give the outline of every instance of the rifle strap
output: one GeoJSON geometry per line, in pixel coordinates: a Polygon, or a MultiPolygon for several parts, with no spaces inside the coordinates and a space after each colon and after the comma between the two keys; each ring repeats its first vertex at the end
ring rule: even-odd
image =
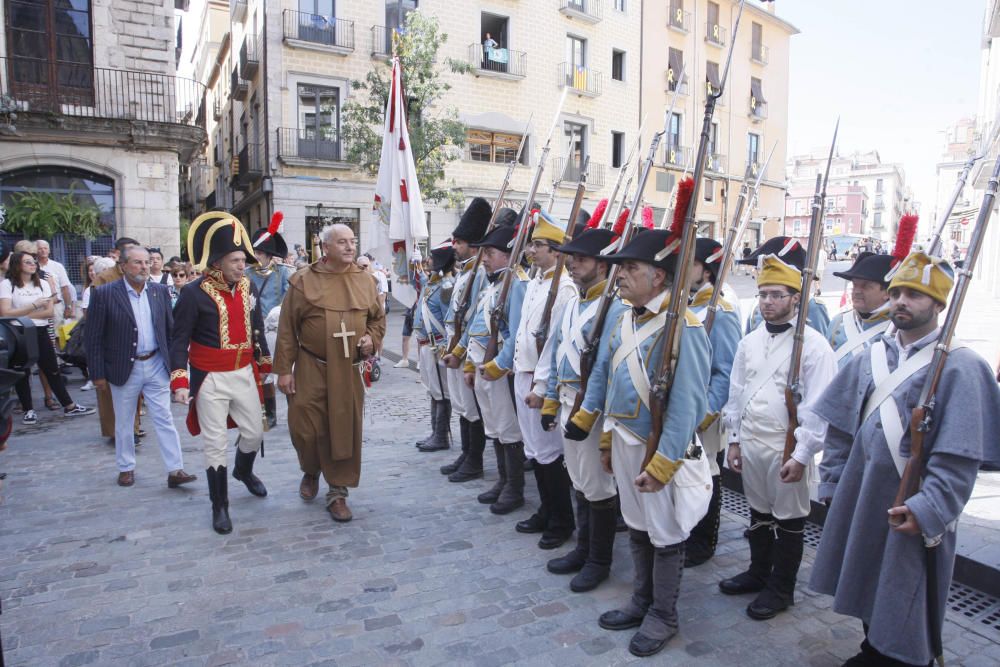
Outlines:
{"type": "Polygon", "coordinates": [[[595,318],[601,300],[596,299],[585,308],[582,313],[578,314],[579,298],[575,296],[566,306],[562,320],[560,344],[557,351],[557,358],[566,359],[578,377],[581,372],[581,352],[586,346],[586,339],[583,333],[587,323],[595,318]]]}
{"type": "Polygon", "coordinates": [[[849,354],[858,355],[863,349],[865,344],[887,330],[892,321],[886,320],[866,330],[861,330],[857,323],[855,314],[853,312],[843,316],[842,321],[847,338],[844,344],[835,351],[835,359],[838,363],[849,354]]]}
{"type": "Polygon", "coordinates": [[[767,386],[777,386],[779,393],[783,391],[786,380],[782,379],[780,384],[772,379],[778,374],[787,375],[788,365],[792,355],[794,344],[794,337],[788,334],[770,353],[765,360],[762,370],[754,376],[744,390],[740,398],[740,415],[742,415],[755,395],[767,386]]]}
{"type": "Polygon", "coordinates": [[[424,322],[425,330],[432,343],[441,337],[445,331],[443,324],[435,317],[429,307],[429,298],[433,294],[428,294],[429,290],[425,289],[420,301],[421,315],[424,322]]]}
{"type": "Polygon", "coordinates": [[[643,405],[649,410],[649,397],[651,385],[646,371],[643,367],[640,348],[643,342],[661,331],[666,320],[666,310],[659,313],[636,330],[634,323],[634,312],[630,309],[624,312],[620,333],[621,337],[621,344],[613,356],[611,366],[614,372],[623,361],[627,364],[627,368],[633,385],[643,405]]]}

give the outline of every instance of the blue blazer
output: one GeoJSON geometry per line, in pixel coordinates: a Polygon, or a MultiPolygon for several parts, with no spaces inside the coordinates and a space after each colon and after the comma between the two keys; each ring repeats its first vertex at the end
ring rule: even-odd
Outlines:
{"type": "MultiPolygon", "coordinates": [[[[138,329],[123,278],[92,289],[84,331],[89,373],[92,380],[105,379],[114,385],[124,385],[131,374],[138,340],[138,329]]],[[[147,283],[145,288],[148,296],[157,346],[165,365],[169,365],[170,336],[173,326],[171,299],[168,286],[156,283],[147,283]]]]}

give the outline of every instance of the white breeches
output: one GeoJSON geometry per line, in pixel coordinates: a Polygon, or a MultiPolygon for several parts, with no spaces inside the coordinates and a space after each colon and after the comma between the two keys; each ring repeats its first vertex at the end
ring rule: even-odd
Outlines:
{"type": "Polygon", "coordinates": [[[654,493],[640,493],[633,482],[640,472],[645,452],[643,444],[626,444],[617,431],[612,430],[612,465],[617,479],[622,513],[626,524],[632,529],[647,532],[653,545],[657,547],[664,547],[685,541],[693,528],[707,512],[712,492],[712,482],[708,463],[705,456],[697,460],[685,460],[672,479],[661,491],[654,493]]]}
{"type": "Polygon", "coordinates": [[[741,442],[742,472],[745,497],[753,510],[771,515],[780,520],[806,517],[810,511],[809,492],[810,482],[814,476],[813,465],[807,466],[801,480],[794,483],[781,482],[779,475],[783,451],[749,438],[741,442]]]}
{"type": "Polygon", "coordinates": [[[721,416],[704,431],[698,434],[699,439],[709,463],[711,474],[714,476],[720,475],[720,469],[717,462],[717,454],[723,450],[724,432],[721,416]]]}
{"type": "Polygon", "coordinates": [[[559,430],[547,431],[543,430],[541,424],[541,413],[540,409],[529,408],[524,401],[531,392],[533,384],[533,373],[521,372],[515,374],[514,384],[517,407],[516,411],[521,432],[523,437],[525,456],[543,464],[551,463],[563,454],[563,439],[559,430]]]}
{"type": "Polygon", "coordinates": [[[433,400],[449,400],[448,382],[445,378],[446,368],[439,359],[430,345],[420,345],[418,351],[420,379],[433,400]]]}
{"type": "Polygon", "coordinates": [[[446,372],[446,382],[448,386],[448,393],[452,404],[453,412],[471,422],[479,421],[480,417],[473,389],[467,386],[464,381],[464,373],[461,368],[455,369],[448,368],[446,372]]]}
{"type": "Polygon", "coordinates": [[[510,388],[509,380],[506,376],[494,381],[489,381],[478,375],[475,380],[475,395],[478,400],[481,409],[485,432],[488,437],[498,439],[501,444],[513,444],[522,440],[517,416],[510,388]]]}
{"type": "MultiPolygon", "coordinates": [[[[595,502],[608,499],[617,493],[614,476],[606,472],[601,465],[599,444],[603,429],[603,417],[599,417],[587,438],[583,441],[563,440],[563,444],[566,466],[574,488],[582,493],[588,501],[595,502]]],[[[577,391],[560,387],[560,398],[561,406],[558,417],[560,438],[573,405],[577,391]]]]}
{"type": "Polygon", "coordinates": [[[238,427],[240,438],[239,448],[245,452],[258,451],[263,438],[262,410],[259,396],[251,364],[237,370],[222,372],[209,372],[199,388],[195,399],[207,467],[226,466],[228,441],[227,428],[227,417],[231,417],[238,427]]]}

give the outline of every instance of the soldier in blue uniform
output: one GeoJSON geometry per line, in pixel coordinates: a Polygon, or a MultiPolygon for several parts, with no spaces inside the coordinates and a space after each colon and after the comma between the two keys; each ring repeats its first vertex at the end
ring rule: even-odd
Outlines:
{"type": "Polygon", "coordinates": [[[845,272],[834,272],[835,276],[851,281],[852,297],[852,310],[835,314],[828,333],[828,339],[833,349],[839,367],[844,367],[853,357],[862,353],[883,333],[887,331],[891,323],[890,316],[887,274],[891,271],[894,256],[862,252],[852,266],[845,272]]]}
{"type": "MultiPolygon", "coordinates": [[[[700,439],[711,468],[713,489],[708,512],[692,531],[686,543],[685,567],[701,565],[713,556],[717,545],[721,506],[721,474],[718,459],[723,450],[724,435],[720,414],[728,399],[731,370],[737,347],[742,335],[739,317],[733,304],[720,296],[714,320],[708,333],[712,348],[712,362],[708,396],[708,411],[699,428],[700,439]]],[[[708,312],[707,307],[716,289],[722,289],[716,283],[723,251],[722,245],[716,240],[699,237],[696,241],[695,263],[690,287],[692,294],[689,310],[704,324],[708,312]]]]}
{"type": "Polygon", "coordinates": [[[673,383],[656,452],[646,467],[642,467],[652,419],[649,410],[650,386],[658,370],[663,351],[664,326],[677,254],[656,261],[656,254],[666,247],[671,234],[665,230],[642,231],[618,253],[608,256],[608,260],[623,265],[619,277],[620,296],[633,306],[624,311],[603,342],[580,410],[566,423],[565,434],[571,440],[585,440],[603,412],[602,463],[616,477],[623,516],[628,527],[635,571],[632,598],[623,608],[607,612],[599,617],[600,626],[613,631],[639,627],[629,644],[630,653],[642,657],[657,654],[678,631],[679,623],[676,605],[684,563],[684,543],[690,532],[707,511],[711,496],[711,475],[707,459],[700,449],[692,446],[696,429],[708,412],[708,390],[711,368],[711,347],[700,321],[685,309],[673,383]]]}
{"type": "Polygon", "coordinates": [[[421,452],[430,452],[449,449],[452,441],[450,428],[451,424],[452,406],[445,374],[447,369],[442,360],[439,352],[446,343],[447,334],[444,323],[445,313],[451,298],[454,282],[452,274],[456,257],[450,240],[431,250],[431,274],[419,297],[414,317],[413,334],[417,337],[421,380],[430,395],[432,403],[432,436],[416,446],[421,452]]]}
{"type": "MultiPolygon", "coordinates": [[[[806,251],[798,241],[790,237],[778,236],[768,240],[748,256],[736,261],[737,264],[756,266],[766,255],[775,255],[785,262],[801,270],[805,267],[806,251]]],[[[810,295],[810,300],[807,324],[825,337],[830,327],[830,317],[824,303],[810,295]]],[[[748,334],[760,326],[764,321],[761,316],[759,306],[755,306],[747,321],[744,334],[748,334]]]]}

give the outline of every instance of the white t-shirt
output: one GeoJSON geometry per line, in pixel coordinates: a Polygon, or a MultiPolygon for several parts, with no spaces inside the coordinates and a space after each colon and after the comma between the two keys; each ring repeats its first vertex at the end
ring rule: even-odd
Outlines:
{"type": "Polygon", "coordinates": [[[377,294],[386,294],[388,291],[388,281],[386,276],[384,272],[380,271],[375,271],[374,275],[377,281],[377,294]]]}
{"type": "Polygon", "coordinates": [[[89,307],[90,295],[92,287],[88,285],[84,290],[81,301],[80,307],[85,310],[89,307]]]}
{"type": "MultiPolygon", "coordinates": [[[[30,282],[23,287],[14,287],[10,279],[0,280],[0,299],[10,299],[12,308],[17,309],[29,307],[40,298],[49,297],[53,294],[47,281],[41,279],[41,286],[37,287],[30,282]]],[[[32,317],[32,322],[37,326],[48,326],[48,319],[36,319],[32,317]]]]}
{"type": "Polygon", "coordinates": [[[73,287],[68,277],[68,274],[64,266],[55,260],[49,259],[45,266],[38,266],[41,270],[51,275],[55,278],[57,286],[61,289],[65,287],[73,287]]]}

